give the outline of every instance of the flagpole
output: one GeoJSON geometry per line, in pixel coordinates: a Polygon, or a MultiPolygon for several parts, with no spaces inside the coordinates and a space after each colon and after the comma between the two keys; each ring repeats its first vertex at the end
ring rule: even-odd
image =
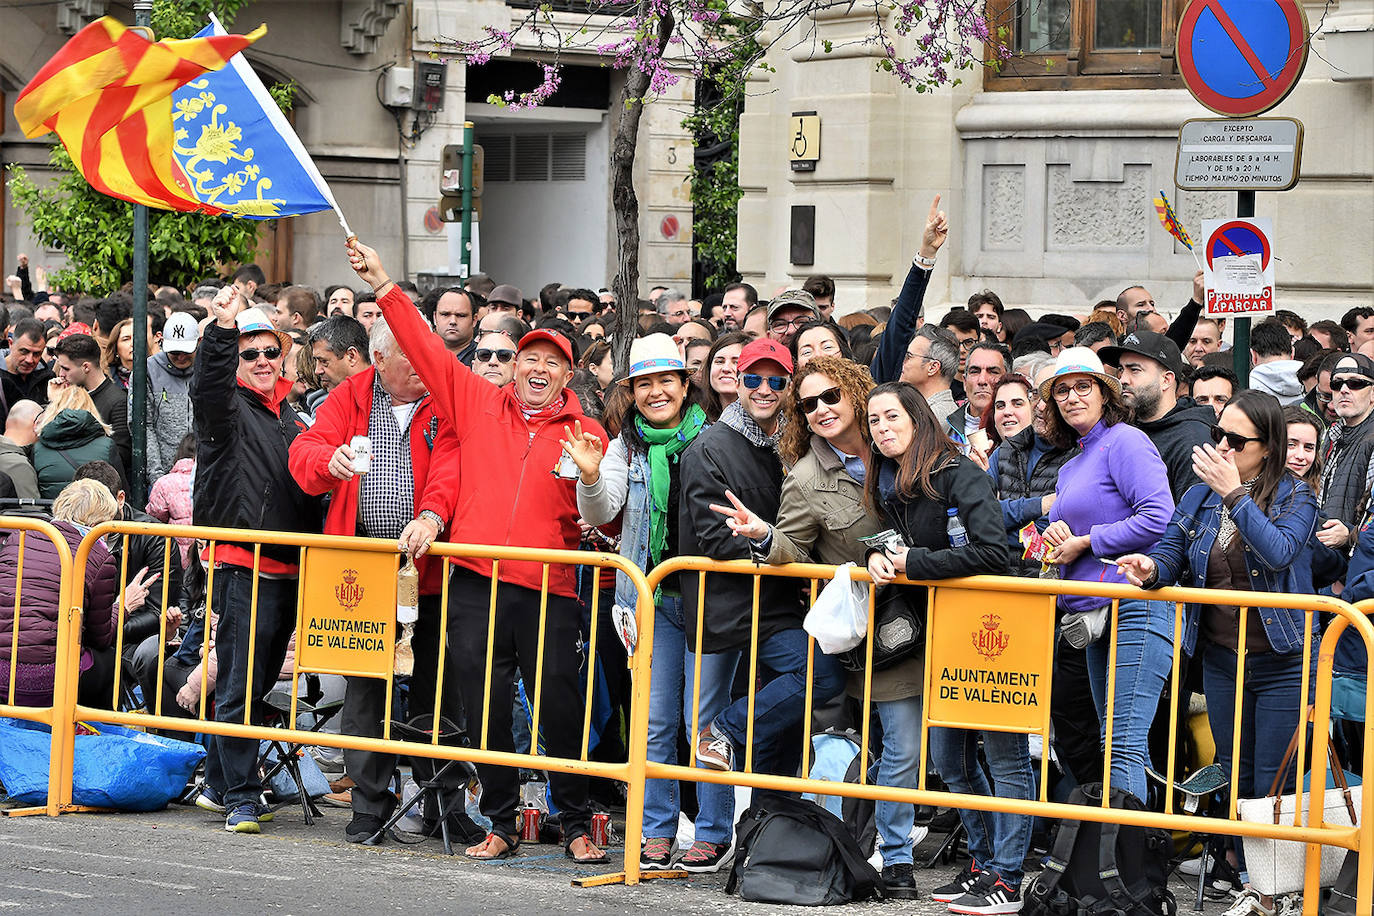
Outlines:
{"type": "MultiPolygon", "coordinates": [[[[131,409],[128,423],[132,441],[132,468],[126,469],[133,506],[141,506],[146,502],[147,484],[147,413],[148,303],[149,241],[148,208],[137,203],[134,207],[133,232],[133,363],[131,378],[131,409]]],[[[152,41],[151,24],[152,0],[134,0],[134,26],[144,28],[146,36],[152,41]]]]}

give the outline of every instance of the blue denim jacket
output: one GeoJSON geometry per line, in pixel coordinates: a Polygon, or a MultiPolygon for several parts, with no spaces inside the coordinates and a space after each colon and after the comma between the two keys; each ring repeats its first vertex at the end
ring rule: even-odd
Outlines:
{"type": "MultiPolygon", "coordinates": [[[[629,452],[628,485],[622,518],[620,554],[647,572],[651,569],[649,545],[650,529],[651,496],[648,488],[650,473],[647,453],[632,448],[629,452]]],[[[625,574],[617,573],[615,603],[633,609],[637,602],[637,590],[625,574]]]]}
{"type": "MultiPolygon", "coordinates": [[[[1231,514],[1242,540],[1251,591],[1312,594],[1311,549],[1317,518],[1317,500],[1307,485],[1287,475],[1279,485],[1267,516],[1248,495],[1241,497],[1231,514]]],[[[1175,584],[1188,587],[1205,588],[1208,559],[1220,526],[1222,498],[1204,484],[1197,484],[1184,494],[1161,541],[1149,555],[1159,567],[1153,587],[1175,584]]],[[[1260,613],[1264,631],[1275,654],[1290,654],[1302,650],[1304,611],[1266,607],[1252,611],[1260,613]]],[[[1186,609],[1183,648],[1192,656],[1199,628],[1200,606],[1192,603],[1186,609]]],[[[1313,630],[1318,626],[1314,615],[1313,630]]]]}

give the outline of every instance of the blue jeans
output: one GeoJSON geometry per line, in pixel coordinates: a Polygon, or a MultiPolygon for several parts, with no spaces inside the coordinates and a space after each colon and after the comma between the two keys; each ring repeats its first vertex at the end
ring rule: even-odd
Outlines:
{"type": "MultiPolygon", "coordinates": [[[[218,668],[215,690],[215,721],[243,724],[247,701],[253,577],[252,570],[223,564],[215,570],[211,609],[220,615],[215,648],[218,668]]],[[[297,579],[258,579],[256,634],[252,663],[253,724],[263,723],[264,699],[276,682],[296,620],[297,579]]],[[[259,801],[262,790],[257,771],[258,739],[214,736],[207,758],[207,782],[221,797],[227,807],[259,801]]]]}
{"type": "MultiPolygon", "coordinates": [[[[800,747],[781,747],[784,731],[800,724],[805,710],[808,637],[801,627],[776,632],[760,641],[757,661],[778,674],[756,693],[754,705],[754,771],[793,776],[800,759],[800,747]]],[[[845,686],[845,671],[838,660],[817,649],[814,654],[812,685],[813,708],[837,696],[845,686]]],[[[715,724],[732,742],[741,761],[746,742],[749,710],[747,696],[736,701],[715,718],[715,724]]],[[[721,653],[744,658],[743,653],[721,653]]]]}
{"type": "MultiPolygon", "coordinates": [[[[696,656],[687,646],[681,597],[664,595],[655,612],[652,664],[650,670],[650,701],[647,758],[658,763],[678,763],[678,737],[682,727],[692,728],[694,699],[692,687],[696,656]]],[[[719,844],[729,844],[733,831],[734,787],[702,782],[697,784],[698,813],[695,826],[695,839],[719,844]]],[[[699,726],[703,728],[728,705],[738,654],[702,654],[701,667],[699,726]]],[[[681,806],[678,780],[650,779],[645,783],[643,837],[676,837],[681,806]]],[[[696,739],[689,733],[689,746],[696,739]]]]}
{"type": "MultiPolygon", "coordinates": [[[[1237,790],[1239,798],[1256,798],[1268,795],[1286,750],[1302,717],[1304,706],[1301,687],[1303,656],[1301,652],[1283,656],[1269,652],[1247,653],[1243,695],[1237,699],[1235,673],[1237,657],[1232,649],[1201,639],[1203,686],[1209,712],[1209,722],[1216,746],[1217,759],[1229,776],[1232,772],[1233,714],[1238,701],[1242,706],[1241,735],[1237,790]]],[[[1295,766],[1279,789],[1280,794],[1294,791],[1295,766]]],[[[1317,665],[1314,639],[1309,685],[1311,691],[1317,665]]]]}
{"type": "MultiPolygon", "coordinates": [[[[1034,775],[1030,760],[1028,737],[1024,734],[933,727],[930,732],[931,755],[940,776],[950,790],[964,794],[992,796],[994,791],[978,758],[978,738],[981,734],[986,761],[999,798],[1034,800],[1036,795],[1034,775]]],[[[959,809],[960,818],[967,833],[969,852],[978,868],[994,872],[1010,887],[1019,887],[1023,874],[1023,861],[1030,845],[1033,817],[970,809],[959,809]]]]}
{"type": "MultiPolygon", "coordinates": [[[[1118,610],[1113,739],[1110,750],[1112,786],[1126,789],[1143,802],[1149,797],[1146,767],[1150,765],[1148,734],[1172,666],[1174,612],[1171,603],[1158,601],[1126,600],[1119,603],[1118,610]]],[[[1102,724],[1102,739],[1105,743],[1105,718],[1110,631],[1086,649],[1090,683],[1094,704],[1102,724]]]]}
{"type": "MultiPolygon", "coordinates": [[[[922,696],[916,696],[889,701],[875,701],[882,730],[882,753],[871,769],[871,779],[875,784],[916,789],[918,784],[920,755],[922,696]]],[[[910,803],[878,801],[875,807],[875,817],[883,866],[913,862],[913,845],[911,835],[916,807],[910,803]]]]}

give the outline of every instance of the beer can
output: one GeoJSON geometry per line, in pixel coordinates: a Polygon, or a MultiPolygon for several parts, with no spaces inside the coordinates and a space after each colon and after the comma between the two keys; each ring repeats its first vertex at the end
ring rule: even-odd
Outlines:
{"type": "Polygon", "coordinates": [[[542,812],[537,806],[528,805],[521,809],[521,826],[520,837],[522,842],[538,843],[542,818],[542,812]]]}
{"type": "Polygon", "coordinates": [[[604,849],[612,844],[611,816],[606,813],[594,813],[591,818],[590,829],[590,839],[594,846],[604,849]]]}
{"type": "Polygon", "coordinates": [[[370,438],[364,435],[352,437],[350,447],[353,453],[352,468],[355,474],[363,474],[369,472],[372,453],[370,438]]]}

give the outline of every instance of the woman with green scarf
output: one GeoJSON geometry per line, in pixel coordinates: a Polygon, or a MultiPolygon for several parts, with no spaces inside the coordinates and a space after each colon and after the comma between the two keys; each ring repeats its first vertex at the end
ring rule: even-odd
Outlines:
{"type": "MultiPolygon", "coordinates": [[[[597,527],[621,518],[621,554],[647,571],[678,553],[678,514],[681,456],[706,424],[706,417],[676,344],[667,334],[653,334],[633,341],[628,374],[619,383],[629,388],[633,399],[622,422],[620,435],[604,449],[597,436],[569,429],[563,447],[581,471],[576,493],[583,521],[597,527]]],[[[676,576],[666,578],[655,596],[654,651],[650,690],[649,759],[677,764],[677,739],[684,720],[684,696],[690,704],[695,660],[687,644],[682,599],[676,576]]],[[[649,780],[645,795],[641,868],[666,869],[672,865],[680,808],[679,785],[675,780],[649,780]]],[[[679,866],[692,870],[697,860],[719,868],[714,850],[732,841],[733,788],[703,783],[698,788],[699,809],[693,846],[682,855],[679,866]]],[[[714,669],[728,662],[729,656],[702,654],[701,719],[707,723],[728,705],[732,675],[714,669]]],[[[616,604],[634,608],[636,591],[624,576],[617,576],[616,604]]]]}

